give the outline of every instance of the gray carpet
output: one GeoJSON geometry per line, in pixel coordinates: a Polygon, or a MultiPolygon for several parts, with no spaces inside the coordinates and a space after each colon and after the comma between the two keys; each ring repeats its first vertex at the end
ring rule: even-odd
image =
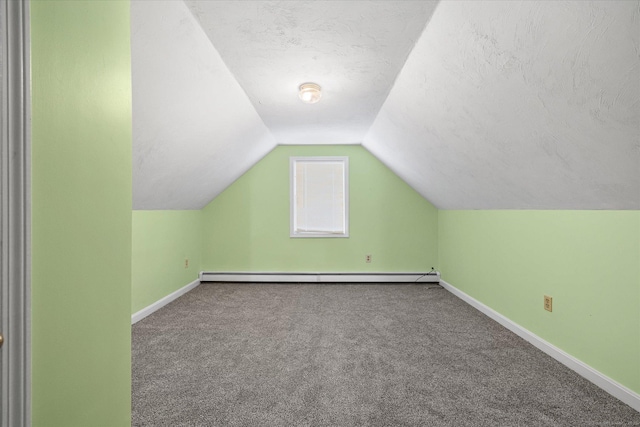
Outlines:
{"type": "Polygon", "coordinates": [[[441,288],[433,285],[376,285],[204,284],[133,326],[133,426],[640,426],[640,414],[568,369],[441,288]]]}

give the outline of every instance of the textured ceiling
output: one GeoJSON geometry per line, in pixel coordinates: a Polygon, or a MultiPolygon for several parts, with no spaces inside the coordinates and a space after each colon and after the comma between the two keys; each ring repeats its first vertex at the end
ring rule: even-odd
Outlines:
{"type": "Polygon", "coordinates": [[[640,209],[640,1],[440,1],[284,1],[132,1],[132,41],[134,148],[134,209],[196,209],[205,205],[277,144],[360,143],[439,208],[454,209],[640,209]],[[325,88],[323,99],[315,105],[304,105],[295,97],[298,84],[313,80],[325,88]]]}
{"type": "Polygon", "coordinates": [[[198,209],[203,207],[272,149],[277,144],[244,92],[226,66],[193,16],[182,1],[144,1],[131,1],[133,120],[133,209],[198,209]]]}
{"type": "Polygon", "coordinates": [[[187,4],[197,18],[224,61],[248,95],[258,113],[269,128],[279,144],[324,144],[361,143],[388,94],[397,75],[434,9],[436,1],[208,1],[186,0],[187,4]],[[322,102],[312,105],[303,105],[297,97],[297,89],[300,84],[309,81],[320,84],[323,89],[322,102]]]}
{"type": "Polygon", "coordinates": [[[440,3],[427,28],[411,54],[363,144],[368,149],[436,206],[450,209],[640,209],[640,3],[635,1],[573,2],[450,1],[440,3]]]}

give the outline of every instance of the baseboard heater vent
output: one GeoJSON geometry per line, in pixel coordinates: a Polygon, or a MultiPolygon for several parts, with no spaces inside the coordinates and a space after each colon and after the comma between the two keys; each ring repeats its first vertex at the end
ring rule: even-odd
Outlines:
{"type": "Polygon", "coordinates": [[[440,272],[390,273],[322,273],[306,272],[302,273],[298,272],[212,272],[206,271],[200,273],[200,282],[248,282],[297,283],[440,283],[440,272]]]}

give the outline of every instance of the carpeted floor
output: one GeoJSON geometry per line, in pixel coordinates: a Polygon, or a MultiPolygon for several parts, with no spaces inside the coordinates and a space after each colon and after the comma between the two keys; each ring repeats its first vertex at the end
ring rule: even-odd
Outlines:
{"type": "Polygon", "coordinates": [[[433,285],[382,285],[204,284],[133,326],[133,426],[640,426],[640,414],[595,386],[441,288],[433,285]]]}

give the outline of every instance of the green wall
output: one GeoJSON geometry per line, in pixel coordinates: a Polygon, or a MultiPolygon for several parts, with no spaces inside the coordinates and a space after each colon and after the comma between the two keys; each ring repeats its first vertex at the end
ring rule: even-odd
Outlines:
{"type": "Polygon", "coordinates": [[[444,280],[554,345],[636,392],[640,391],[640,211],[439,211],[439,245],[440,267],[444,280]],[[553,313],[543,310],[543,298],[545,294],[553,297],[553,313]]]}
{"type": "Polygon", "coordinates": [[[361,146],[279,146],[203,209],[204,217],[204,246],[202,269],[208,271],[288,271],[363,272],[424,271],[437,266],[437,210],[361,146]],[[350,238],[290,238],[289,156],[350,156],[350,238]],[[372,254],[372,263],[365,263],[366,254],[372,254]]]}
{"type": "Polygon", "coordinates": [[[130,356],[131,212],[131,89],[129,3],[122,1],[87,2],[31,1],[32,131],[32,426],[37,427],[130,426],[130,356]]]}
{"type": "Polygon", "coordinates": [[[439,267],[445,280],[534,333],[636,392],[640,392],[640,215],[638,211],[438,211],[360,146],[279,146],[200,212],[131,212],[131,101],[129,1],[31,1],[32,95],[32,426],[130,426],[130,315],[195,279],[198,270],[280,271],[412,271],[439,267]],[[349,239],[289,239],[289,156],[344,155],[350,156],[351,224],[349,239]],[[542,295],[554,297],[554,313],[542,310],[542,295]],[[371,265],[364,262],[366,253],[374,255],[371,265]],[[190,259],[189,269],[184,269],[184,258],[190,259]]]}
{"type": "Polygon", "coordinates": [[[148,306],[197,279],[200,270],[202,247],[202,211],[179,211],[133,211],[132,220],[133,233],[132,238],[132,300],[131,312],[134,313],[148,306]],[[185,259],[190,260],[185,268],[185,259]]]}

